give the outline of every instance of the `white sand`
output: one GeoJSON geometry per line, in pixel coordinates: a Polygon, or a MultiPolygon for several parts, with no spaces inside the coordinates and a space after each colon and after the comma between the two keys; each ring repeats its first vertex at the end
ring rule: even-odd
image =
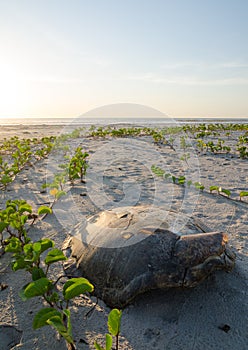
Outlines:
{"type": "MultiPolygon", "coordinates": [[[[60,247],[68,232],[73,232],[74,225],[80,220],[84,220],[91,215],[108,206],[142,203],[152,204],[154,200],[163,206],[177,208],[179,212],[196,215],[213,231],[224,231],[228,233],[230,245],[237,255],[235,268],[228,274],[222,271],[216,272],[195,288],[188,290],[153,291],[137,297],[134,302],[123,311],[120,345],[120,349],[182,349],[186,350],[231,349],[246,350],[248,345],[248,295],[248,204],[237,201],[240,190],[247,190],[248,169],[247,160],[240,159],[237,154],[233,155],[191,154],[188,167],[186,163],[180,160],[180,151],[175,152],[165,145],[155,146],[149,137],[128,140],[118,139],[78,139],[70,141],[70,147],[74,148],[80,143],[90,154],[90,166],[85,184],[78,183],[70,189],[71,199],[65,199],[62,206],[55,207],[55,213],[33,227],[30,232],[33,240],[45,237],[53,238],[60,247]],[[152,163],[178,176],[188,169],[188,179],[192,178],[203,183],[208,191],[209,185],[219,185],[232,191],[231,199],[205,192],[199,193],[192,188],[187,192],[180,186],[167,183],[161,178],[156,177],[150,170],[152,163]],[[221,329],[225,325],[231,328],[226,332],[221,329]],[[103,184],[102,190],[97,186],[103,184]]],[[[0,292],[0,325],[11,325],[23,332],[21,342],[11,349],[36,350],[66,349],[64,341],[58,339],[53,330],[47,327],[37,331],[32,331],[32,320],[35,312],[41,308],[41,301],[37,298],[23,303],[17,293],[24,284],[29,282],[29,275],[24,271],[13,273],[9,265],[10,257],[6,254],[0,258],[0,283],[6,283],[8,287],[0,292]]],[[[71,307],[72,313],[73,333],[78,349],[93,349],[94,340],[103,341],[107,330],[107,315],[110,310],[101,300],[91,314],[86,316],[96,300],[93,296],[92,300],[85,298],[77,298],[71,307]]],[[[61,156],[35,163],[34,167],[27,166],[1,196],[1,208],[7,199],[24,198],[36,208],[41,204],[50,200],[46,193],[39,193],[47,175],[61,160],[61,156]]],[[[30,126],[23,137],[36,137],[37,133],[46,135],[57,134],[60,128],[44,126],[34,130],[30,126]]],[[[5,136],[21,135],[21,128],[8,127],[5,136]]],[[[9,349],[3,343],[6,330],[0,329],[0,350],[9,349]]],[[[55,276],[62,272],[59,265],[52,271],[55,276]]],[[[235,140],[231,139],[229,143],[234,146],[235,140]]]]}

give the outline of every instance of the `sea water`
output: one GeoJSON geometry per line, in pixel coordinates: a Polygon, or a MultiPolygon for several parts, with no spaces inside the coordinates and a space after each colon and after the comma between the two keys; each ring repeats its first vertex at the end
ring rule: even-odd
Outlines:
{"type": "Polygon", "coordinates": [[[0,125],[66,125],[94,125],[131,124],[139,126],[147,125],[148,126],[160,125],[187,124],[209,123],[236,124],[248,124],[248,118],[171,118],[167,117],[163,118],[152,117],[146,118],[139,118],[135,117],[131,118],[115,117],[108,118],[84,117],[79,117],[77,118],[0,118],[0,125]]]}

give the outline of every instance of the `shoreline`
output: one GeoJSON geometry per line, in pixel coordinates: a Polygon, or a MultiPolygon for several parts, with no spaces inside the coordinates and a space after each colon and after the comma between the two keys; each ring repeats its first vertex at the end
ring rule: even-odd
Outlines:
{"type": "Polygon", "coordinates": [[[248,118],[231,118],[207,118],[209,117],[201,118],[193,118],[183,117],[179,118],[169,117],[140,118],[136,117],[114,117],[110,118],[100,117],[99,118],[95,117],[84,117],[86,118],[79,117],[74,118],[0,118],[0,126],[64,126],[68,125],[83,126],[94,125],[125,124],[136,124],[161,125],[165,126],[171,124],[171,123],[188,124],[188,123],[193,124],[204,123],[208,124],[213,123],[235,123],[235,124],[239,123],[243,124],[248,122],[248,118]]]}

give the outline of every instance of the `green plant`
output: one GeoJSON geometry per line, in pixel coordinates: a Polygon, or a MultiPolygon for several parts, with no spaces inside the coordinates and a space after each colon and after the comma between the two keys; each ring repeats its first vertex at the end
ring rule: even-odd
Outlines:
{"type": "Polygon", "coordinates": [[[69,178],[73,183],[73,180],[80,178],[81,182],[83,182],[83,179],[86,174],[86,171],[88,167],[87,160],[87,159],[89,155],[87,152],[82,152],[82,148],[81,147],[77,147],[74,155],[70,160],[69,165],[69,178]]]}
{"type": "Polygon", "coordinates": [[[241,191],[239,194],[240,201],[241,199],[242,201],[241,197],[242,198],[246,196],[248,196],[248,191],[241,191]]]}
{"type": "Polygon", "coordinates": [[[180,176],[177,180],[178,184],[184,186],[186,180],[185,176],[180,176]]]}
{"type": "Polygon", "coordinates": [[[180,158],[180,160],[185,161],[185,162],[187,165],[188,167],[189,165],[188,161],[190,158],[190,153],[184,153],[180,158]]]}
{"type": "Polygon", "coordinates": [[[205,188],[206,187],[202,184],[200,183],[202,182],[195,182],[194,185],[197,190],[203,191],[205,188]]]}
{"type": "MultiPolygon", "coordinates": [[[[26,201],[21,199],[15,200],[7,200],[5,205],[5,209],[0,210],[0,242],[3,247],[7,246],[11,247],[10,243],[14,245],[16,244],[20,247],[29,242],[29,238],[27,236],[27,231],[25,225],[28,220],[31,219],[33,223],[37,216],[33,211],[32,207],[26,201]]],[[[52,210],[44,205],[42,209],[44,212],[45,208],[49,212],[52,210]]],[[[38,215],[44,214],[38,210],[38,215]]]]}
{"type": "Polygon", "coordinates": [[[11,159],[7,161],[4,160],[2,156],[0,156],[0,182],[2,185],[4,190],[6,190],[7,185],[13,181],[17,173],[19,173],[25,165],[25,164],[29,162],[31,158],[30,143],[30,141],[26,140],[21,141],[20,142],[18,138],[14,141],[14,146],[10,146],[9,144],[7,149],[11,152],[10,153],[11,159]]]}
{"type": "Polygon", "coordinates": [[[115,350],[119,350],[119,336],[120,332],[121,324],[122,311],[117,309],[112,309],[108,316],[108,326],[109,334],[106,334],[105,338],[106,343],[104,348],[100,346],[96,341],[94,345],[97,350],[111,350],[112,348],[113,340],[112,336],[116,337],[116,345],[115,350]]]}
{"type": "Polygon", "coordinates": [[[219,186],[210,186],[211,187],[209,189],[211,194],[213,191],[217,191],[219,193],[217,194],[223,193],[227,195],[229,198],[231,194],[231,191],[227,189],[225,189],[219,186]]]}
{"type": "Polygon", "coordinates": [[[164,136],[162,132],[162,131],[153,130],[151,134],[152,138],[153,136],[154,143],[163,143],[165,141],[164,136]]]}
{"type": "MultiPolygon", "coordinates": [[[[82,277],[78,278],[71,278],[64,283],[62,291],[58,286],[61,279],[66,276],[62,275],[53,280],[49,273],[50,266],[56,262],[63,261],[67,259],[61,250],[54,247],[54,242],[47,238],[34,242],[28,237],[25,225],[28,219],[32,217],[33,211],[31,205],[24,200],[6,201],[6,208],[0,211],[1,223],[0,221],[1,242],[5,252],[12,254],[12,269],[16,271],[23,269],[29,272],[32,280],[22,288],[19,294],[23,301],[36,297],[42,297],[48,307],[42,307],[34,317],[33,326],[35,330],[47,325],[51,326],[65,339],[68,349],[72,350],[76,349],[72,335],[72,328],[70,316],[69,303],[71,299],[87,292],[92,292],[94,288],[92,284],[86,279],[82,277]]],[[[38,215],[51,213],[51,208],[43,206],[38,209],[38,215]]]]}
{"type": "Polygon", "coordinates": [[[95,128],[92,130],[90,130],[90,136],[95,137],[106,137],[109,133],[108,131],[103,128],[105,127],[99,126],[96,130],[95,128]]]}
{"type": "Polygon", "coordinates": [[[41,139],[42,147],[41,147],[34,152],[34,155],[37,160],[39,160],[43,158],[46,158],[55,146],[56,137],[52,136],[50,137],[44,137],[41,139]]]}
{"type": "Polygon", "coordinates": [[[154,165],[152,165],[151,168],[152,172],[156,175],[160,177],[164,177],[165,173],[165,171],[161,169],[161,168],[154,165]]]}
{"type": "Polygon", "coordinates": [[[215,145],[213,141],[208,141],[210,142],[206,143],[207,148],[210,148],[210,151],[213,153],[229,153],[231,150],[232,149],[228,146],[224,145],[225,141],[221,139],[218,139],[218,141],[215,145]]]}
{"type": "Polygon", "coordinates": [[[55,174],[54,177],[53,181],[50,183],[46,183],[42,185],[42,187],[43,189],[48,188],[50,188],[50,196],[51,194],[54,198],[54,203],[60,198],[65,195],[66,195],[66,191],[64,191],[64,187],[66,182],[66,171],[63,171],[63,172],[55,174]]]}
{"type": "MultiPolygon", "coordinates": [[[[165,179],[172,179],[170,180],[174,183],[172,184],[176,184],[184,186],[185,184],[186,179],[185,176],[179,176],[178,178],[175,176],[169,173],[165,173],[165,171],[161,169],[161,168],[154,165],[151,168],[152,172],[156,175],[165,179]]],[[[189,187],[190,185],[189,180],[187,183],[189,187]]]]}
{"type": "Polygon", "coordinates": [[[238,152],[239,150],[240,158],[244,158],[248,157],[248,150],[246,146],[242,145],[238,145],[237,148],[238,152]]]}
{"type": "Polygon", "coordinates": [[[197,146],[200,150],[202,153],[206,148],[207,150],[207,144],[201,139],[197,139],[197,146]]]}
{"type": "Polygon", "coordinates": [[[191,145],[186,142],[186,138],[185,136],[181,136],[180,139],[180,148],[184,150],[185,153],[186,149],[187,148],[191,146],[191,145]]]}
{"type": "Polygon", "coordinates": [[[7,185],[12,182],[13,178],[11,175],[12,169],[8,164],[8,163],[4,161],[2,157],[0,155],[0,182],[2,185],[4,190],[6,190],[7,185]]]}

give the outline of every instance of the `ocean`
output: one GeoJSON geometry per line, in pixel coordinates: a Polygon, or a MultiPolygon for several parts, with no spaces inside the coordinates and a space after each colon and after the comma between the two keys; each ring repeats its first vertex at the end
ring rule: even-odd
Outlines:
{"type": "Polygon", "coordinates": [[[4,126],[9,125],[75,125],[80,125],[84,126],[91,125],[98,125],[127,124],[131,124],[139,126],[144,125],[150,126],[159,125],[184,124],[213,123],[222,123],[226,124],[230,123],[237,124],[248,124],[248,118],[171,118],[167,117],[163,118],[152,117],[146,118],[135,118],[137,117],[129,118],[112,117],[110,118],[98,118],[92,117],[90,118],[80,117],[77,118],[0,118],[0,125],[4,126]]]}

